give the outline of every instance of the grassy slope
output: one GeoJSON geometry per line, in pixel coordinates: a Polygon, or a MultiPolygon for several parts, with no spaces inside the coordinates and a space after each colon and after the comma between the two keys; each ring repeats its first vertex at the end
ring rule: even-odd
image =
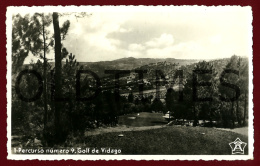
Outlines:
{"type": "MultiPolygon", "coordinates": [[[[86,137],[84,140],[85,144],[80,144],[80,146],[93,147],[101,148],[106,147],[117,148],[122,150],[122,154],[167,154],[184,155],[188,154],[205,155],[231,155],[231,149],[229,143],[234,141],[238,137],[243,141],[247,143],[248,137],[235,133],[226,131],[222,131],[210,128],[194,127],[185,127],[171,126],[160,129],[157,129],[141,131],[120,132],[124,134],[124,137],[118,137],[118,133],[109,133],[105,134],[86,137]],[[203,135],[200,133],[206,133],[203,135]]],[[[245,153],[246,154],[249,152],[246,146],[245,153]]]]}

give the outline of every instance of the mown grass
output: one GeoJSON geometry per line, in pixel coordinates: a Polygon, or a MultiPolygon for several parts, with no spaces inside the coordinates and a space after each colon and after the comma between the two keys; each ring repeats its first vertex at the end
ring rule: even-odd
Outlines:
{"type": "Polygon", "coordinates": [[[119,117],[119,125],[123,125],[136,127],[147,126],[164,125],[168,123],[162,116],[164,115],[161,113],[154,113],[140,112],[138,116],[137,113],[133,114],[124,115],[119,117]],[[136,119],[128,119],[128,117],[136,117],[136,119]]]}
{"type": "MultiPolygon", "coordinates": [[[[174,126],[170,126],[165,128],[140,131],[135,131],[116,133],[108,133],[100,135],[91,136],[81,139],[85,142],[77,145],[79,146],[101,148],[114,148],[121,149],[122,154],[155,154],[184,155],[231,155],[231,149],[229,143],[234,141],[238,137],[244,142],[248,143],[248,137],[235,133],[227,131],[223,131],[211,128],[193,127],[174,126]],[[125,137],[119,137],[117,136],[122,133],[125,137]]],[[[245,154],[248,154],[248,145],[245,149],[245,154]]]]}

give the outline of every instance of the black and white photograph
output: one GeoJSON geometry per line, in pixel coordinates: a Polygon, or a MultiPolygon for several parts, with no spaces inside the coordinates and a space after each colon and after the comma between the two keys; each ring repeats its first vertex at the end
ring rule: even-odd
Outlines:
{"type": "Polygon", "coordinates": [[[253,132],[253,90],[252,13],[251,7],[231,6],[77,6],[56,7],[52,6],[36,7],[23,7],[7,7],[6,33],[7,37],[7,117],[8,158],[15,160],[37,159],[44,160],[78,159],[83,160],[207,160],[253,160],[254,143],[253,132]]]}

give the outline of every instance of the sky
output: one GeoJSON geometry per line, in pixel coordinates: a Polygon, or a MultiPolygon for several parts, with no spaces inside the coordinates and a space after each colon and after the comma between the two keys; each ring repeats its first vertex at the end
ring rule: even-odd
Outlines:
{"type": "MultiPolygon", "coordinates": [[[[98,10],[89,10],[88,16],[81,18],[77,18],[72,14],[68,16],[60,17],[60,27],[67,18],[70,21],[71,25],[67,36],[63,43],[67,50],[74,55],[79,62],[91,62],[111,60],[128,57],[141,58],[165,58],[188,59],[209,59],[226,58],[235,54],[242,56],[251,56],[252,52],[251,43],[252,45],[252,29],[251,25],[252,19],[251,7],[204,7],[206,6],[196,7],[172,7],[131,7],[111,7],[105,10],[98,8],[98,10]]],[[[54,57],[53,51],[48,54],[49,59],[54,57]]],[[[27,63],[34,57],[31,55],[26,60],[27,63]]]]}

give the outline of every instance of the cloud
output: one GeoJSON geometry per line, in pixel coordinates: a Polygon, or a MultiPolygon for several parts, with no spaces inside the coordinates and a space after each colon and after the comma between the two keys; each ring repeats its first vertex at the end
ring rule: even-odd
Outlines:
{"type": "Polygon", "coordinates": [[[249,8],[237,7],[167,7],[162,10],[147,7],[145,10],[130,10],[130,8],[126,10],[119,10],[120,8],[116,7],[110,12],[100,10],[96,12],[92,12],[91,16],[80,19],[76,19],[72,16],[66,17],[61,17],[60,24],[68,18],[71,22],[71,26],[66,39],[63,43],[67,50],[75,55],[78,61],[95,61],[112,60],[131,56],[138,58],[144,57],[157,58],[204,59],[209,59],[229,57],[234,54],[245,56],[251,54],[251,45],[247,44],[251,42],[251,13],[249,8]]]}
{"type": "Polygon", "coordinates": [[[159,38],[154,38],[151,40],[145,43],[146,46],[151,47],[164,47],[171,46],[173,44],[174,40],[172,35],[170,34],[164,34],[166,33],[162,34],[159,38]]]}
{"type": "Polygon", "coordinates": [[[135,44],[130,44],[128,48],[129,48],[130,51],[143,51],[145,48],[143,45],[134,43],[135,44]]]}
{"type": "MultiPolygon", "coordinates": [[[[171,58],[175,58],[177,57],[181,59],[195,59],[194,56],[194,54],[201,54],[203,51],[203,47],[198,43],[193,41],[189,41],[191,42],[179,43],[179,44],[161,48],[151,48],[146,50],[147,57],[153,58],[166,57],[171,58]]],[[[201,58],[201,57],[202,56],[198,57],[201,58]]]]}

